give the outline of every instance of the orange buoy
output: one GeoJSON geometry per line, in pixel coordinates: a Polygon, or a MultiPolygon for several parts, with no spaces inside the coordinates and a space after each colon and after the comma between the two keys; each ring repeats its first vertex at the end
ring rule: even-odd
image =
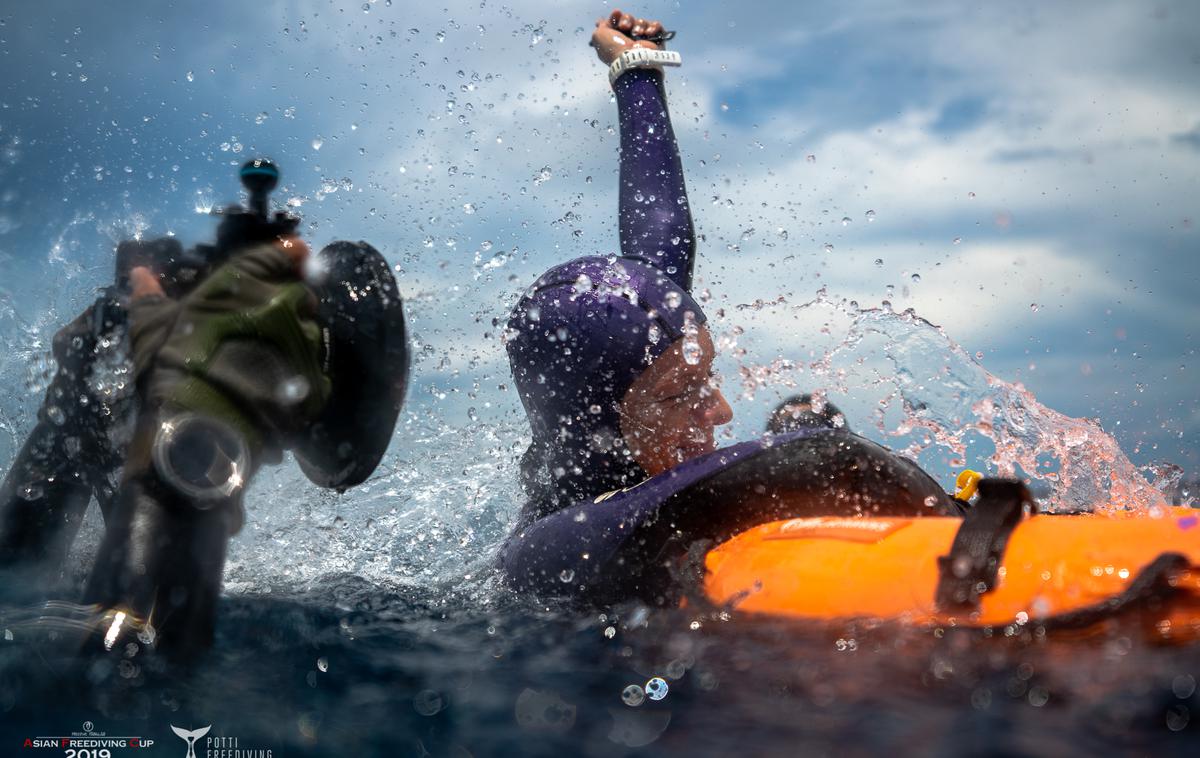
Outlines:
{"type": "Polygon", "coordinates": [[[1094,629],[1103,619],[1136,611],[1160,639],[1174,641],[1200,640],[1200,510],[1157,507],[1146,513],[1038,515],[1021,520],[1011,532],[995,575],[995,586],[980,595],[972,608],[948,608],[938,605],[939,558],[949,555],[962,521],[954,518],[801,518],[767,523],[744,532],[711,550],[706,557],[705,593],[711,601],[744,613],[829,621],[869,618],[919,625],[990,627],[1017,625],[1094,629]]]}

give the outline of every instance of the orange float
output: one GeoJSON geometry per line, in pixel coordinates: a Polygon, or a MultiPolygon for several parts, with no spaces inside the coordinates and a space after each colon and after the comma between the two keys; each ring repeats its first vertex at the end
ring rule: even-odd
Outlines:
{"type": "Polygon", "coordinates": [[[776,521],[752,528],[717,546],[707,554],[704,590],[711,601],[743,613],[833,622],[869,618],[922,626],[1021,627],[1098,631],[1106,620],[1129,615],[1148,625],[1151,635],[1168,642],[1200,640],[1200,510],[1160,506],[1143,513],[1036,515],[1021,518],[1008,534],[990,586],[967,604],[939,603],[939,590],[962,520],[948,517],[900,518],[815,517],[776,521]]]}

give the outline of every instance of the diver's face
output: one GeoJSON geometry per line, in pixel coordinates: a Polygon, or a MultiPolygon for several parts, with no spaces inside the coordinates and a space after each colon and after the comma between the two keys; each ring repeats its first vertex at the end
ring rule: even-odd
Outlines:
{"type": "Polygon", "coordinates": [[[638,377],[620,402],[621,433],[636,462],[651,476],[666,471],[684,461],[715,450],[714,429],[732,420],[732,410],[720,391],[712,367],[715,351],[709,330],[702,324],[696,334],[699,351],[689,351],[695,362],[689,362],[685,356],[684,338],[679,339],[638,377]]]}

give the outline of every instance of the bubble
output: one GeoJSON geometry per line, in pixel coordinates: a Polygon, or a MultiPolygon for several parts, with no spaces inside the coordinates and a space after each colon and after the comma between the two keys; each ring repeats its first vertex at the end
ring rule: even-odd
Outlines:
{"type": "Polygon", "coordinates": [[[44,497],[44,489],[40,484],[34,483],[28,483],[21,487],[18,493],[21,498],[27,501],[34,501],[44,497]]]}
{"type": "Polygon", "coordinates": [[[629,684],[622,692],[621,696],[622,700],[627,706],[634,707],[640,706],[645,701],[645,693],[641,686],[634,684],[629,684]]]}
{"type": "Polygon", "coordinates": [[[49,405],[46,410],[46,414],[50,421],[57,426],[63,426],[66,421],[66,416],[62,409],[54,405],[49,405]]]}
{"type": "Polygon", "coordinates": [[[443,698],[438,692],[426,689],[419,692],[413,697],[413,706],[415,711],[421,715],[426,716],[432,716],[442,710],[444,706],[443,698]]]}
{"type": "Polygon", "coordinates": [[[669,689],[667,682],[662,677],[653,677],[646,682],[645,687],[645,692],[648,697],[653,700],[658,701],[663,699],[667,696],[669,689]]]}
{"type": "Polygon", "coordinates": [[[561,571],[559,575],[560,581],[564,583],[569,583],[573,581],[575,574],[574,570],[567,568],[561,571]]]}
{"type": "Polygon", "coordinates": [[[328,660],[324,657],[319,657],[316,664],[319,671],[323,672],[327,672],[329,667],[328,660]]]}

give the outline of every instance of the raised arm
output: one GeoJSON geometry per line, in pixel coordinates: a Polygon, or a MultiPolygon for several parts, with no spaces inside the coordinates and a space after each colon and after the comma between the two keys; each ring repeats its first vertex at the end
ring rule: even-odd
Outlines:
{"type": "MultiPolygon", "coordinates": [[[[662,72],[654,69],[634,69],[624,72],[614,83],[621,134],[619,212],[621,254],[656,266],[687,291],[691,289],[696,243],[679,153],[668,113],[662,72]]],[[[598,21],[592,41],[602,62],[610,63],[626,50],[636,47],[655,49],[658,44],[638,37],[654,37],[662,33],[661,23],[635,18],[616,10],[608,17],[598,21]]]]}

